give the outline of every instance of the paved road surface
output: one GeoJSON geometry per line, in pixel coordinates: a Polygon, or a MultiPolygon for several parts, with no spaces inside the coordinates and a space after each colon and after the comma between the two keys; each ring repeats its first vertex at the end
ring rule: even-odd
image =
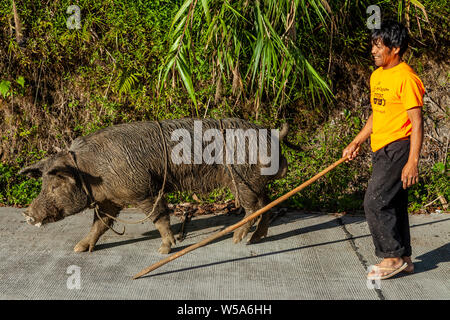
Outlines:
{"type": "MultiPolygon", "coordinates": [[[[375,283],[366,283],[366,268],[380,260],[374,254],[373,245],[364,217],[347,215],[342,217],[289,211],[275,220],[269,230],[268,237],[258,244],[249,245],[232,243],[230,234],[205,247],[200,248],[167,264],[138,280],[130,280],[134,274],[165,257],[157,252],[161,238],[149,221],[138,225],[128,225],[124,236],[118,236],[109,231],[101,238],[93,253],[75,253],[72,248],[89,231],[94,212],[89,210],[56,223],[37,228],[25,223],[19,209],[0,207],[0,299],[94,299],[211,300],[240,300],[359,299],[377,300],[402,299],[450,299],[450,214],[415,215],[410,218],[414,261],[416,273],[382,281],[379,289],[375,283]]],[[[177,243],[175,250],[180,250],[240,220],[243,216],[221,214],[196,217],[188,224],[186,240],[177,243]]],[[[133,220],[143,218],[142,214],[130,209],[121,214],[122,218],[133,220]]],[[[173,230],[180,230],[180,219],[172,216],[173,230]]]]}

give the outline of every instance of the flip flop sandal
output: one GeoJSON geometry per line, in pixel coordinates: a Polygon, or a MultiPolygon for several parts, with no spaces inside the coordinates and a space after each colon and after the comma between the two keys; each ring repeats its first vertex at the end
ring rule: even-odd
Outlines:
{"type": "Polygon", "coordinates": [[[371,276],[367,275],[367,279],[372,280],[384,280],[390,278],[404,270],[408,265],[406,262],[403,265],[397,268],[388,267],[374,266],[373,265],[372,271],[373,271],[377,272],[375,274],[371,276]],[[380,273],[384,273],[385,272],[390,272],[384,276],[380,276],[380,273]]]}

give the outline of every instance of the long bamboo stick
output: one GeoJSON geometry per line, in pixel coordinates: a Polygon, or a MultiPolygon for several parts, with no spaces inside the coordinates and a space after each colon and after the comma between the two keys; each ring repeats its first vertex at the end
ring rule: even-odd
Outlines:
{"type": "Polygon", "coordinates": [[[264,207],[258,210],[249,216],[237,223],[228,227],[225,229],[213,235],[170,256],[144,269],[133,277],[133,279],[139,278],[146,274],[183,255],[207,244],[240,227],[248,222],[253,219],[264,213],[287,199],[293,195],[311,184],[327,173],[332,170],[340,164],[348,159],[347,157],[343,157],[310,179],[299,186],[273,201],[264,207]]]}

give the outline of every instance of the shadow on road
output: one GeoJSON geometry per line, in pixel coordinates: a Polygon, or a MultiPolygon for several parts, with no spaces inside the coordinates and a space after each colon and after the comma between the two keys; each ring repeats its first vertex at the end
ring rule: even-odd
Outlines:
{"type": "MultiPolygon", "coordinates": [[[[152,274],[141,277],[143,278],[147,278],[203,268],[221,264],[258,258],[296,251],[309,248],[332,244],[363,238],[370,237],[370,233],[365,235],[325,242],[277,251],[251,256],[226,260],[180,269],[152,274]]],[[[431,270],[437,268],[440,262],[450,262],[450,244],[447,244],[420,256],[416,257],[417,260],[423,260],[420,262],[415,262],[415,273],[419,273],[431,270]]],[[[269,241],[280,240],[306,233],[339,226],[337,221],[339,218],[323,223],[294,230],[266,238],[262,241],[269,241]]],[[[411,228],[419,227],[447,221],[450,219],[429,222],[425,223],[412,225],[411,228]]],[[[365,219],[362,217],[357,217],[351,222],[345,224],[357,223],[365,219]]],[[[233,235],[229,234],[228,235],[216,240],[215,242],[229,238],[233,235]]],[[[181,250],[188,246],[177,248],[173,251],[175,252],[181,250]]]]}
{"type": "Polygon", "coordinates": [[[439,263],[450,262],[450,244],[448,243],[444,245],[429,252],[414,258],[422,261],[414,263],[414,272],[419,273],[429,271],[437,268],[439,263]]]}
{"type": "MultiPolygon", "coordinates": [[[[227,227],[236,223],[242,220],[245,214],[235,215],[237,214],[224,214],[222,215],[216,215],[201,219],[192,219],[185,227],[188,235],[193,232],[203,230],[212,226],[217,226],[217,228],[207,233],[196,235],[196,237],[205,237],[219,232],[227,227]]],[[[141,238],[130,239],[113,242],[98,244],[95,247],[95,251],[112,248],[118,246],[127,245],[143,241],[160,238],[160,234],[156,229],[148,232],[143,233],[141,238]]],[[[304,233],[301,228],[282,235],[272,236],[263,239],[259,242],[279,240],[304,233]]],[[[282,218],[274,220],[271,224],[272,227],[280,224],[290,223],[299,219],[299,215],[295,216],[282,216],[282,218]]],[[[331,224],[325,223],[323,227],[322,224],[311,227],[311,229],[304,232],[309,232],[319,230],[325,228],[338,226],[335,224],[331,224]]],[[[176,223],[171,226],[172,231],[177,235],[182,223],[176,223]]],[[[306,213],[301,215],[300,219],[305,220],[318,215],[314,214],[308,214],[306,213]]],[[[230,233],[210,243],[215,243],[232,237],[232,233],[230,233]]],[[[177,252],[189,246],[185,246],[178,246],[172,249],[172,253],[177,252]]],[[[253,226],[249,233],[255,231],[255,226],[253,226]]],[[[181,240],[176,242],[180,244],[181,240]]]]}

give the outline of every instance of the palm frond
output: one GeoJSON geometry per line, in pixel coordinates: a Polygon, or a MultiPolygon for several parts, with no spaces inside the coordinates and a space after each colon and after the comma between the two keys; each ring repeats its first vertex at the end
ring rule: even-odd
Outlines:
{"type": "Polygon", "coordinates": [[[198,113],[194,81],[194,73],[193,44],[202,39],[205,46],[204,50],[212,54],[205,59],[210,61],[214,84],[223,85],[215,76],[224,77],[223,81],[229,80],[233,83],[232,88],[235,94],[238,83],[242,94],[254,98],[255,104],[259,105],[264,96],[270,99],[273,105],[288,101],[287,92],[291,92],[293,84],[300,85],[313,95],[323,94],[328,100],[332,94],[326,82],[306,59],[296,44],[290,40],[287,33],[293,26],[297,14],[308,21],[309,28],[314,29],[313,21],[319,21],[325,28],[330,9],[328,2],[324,0],[273,0],[263,1],[255,0],[251,6],[244,0],[237,1],[201,0],[200,8],[196,10],[197,1],[185,0],[175,15],[170,30],[170,39],[173,39],[164,64],[160,67],[158,88],[162,89],[169,76],[178,74],[198,113]],[[194,19],[207,21],[192,34],[190,24],[194,19]]]}

